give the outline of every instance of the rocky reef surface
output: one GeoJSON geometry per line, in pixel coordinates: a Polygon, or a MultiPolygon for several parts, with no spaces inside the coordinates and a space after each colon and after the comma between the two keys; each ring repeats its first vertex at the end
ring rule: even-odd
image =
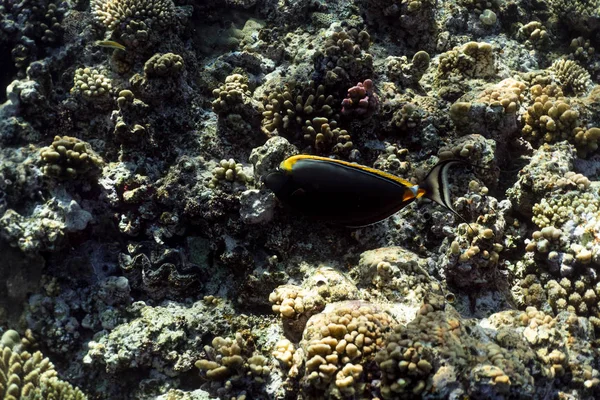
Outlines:
{"type": "Polygon", "coordinates": [[[444,399],[600,399],[600,229],[600,2],[596,0],[294,0],[0,0],[0,355],[0,399],[444,399]],[[450,175],[454,206],[468,224],[438,205],[423,199],[379,224],[357,229],[342,228],[304,218],[283,206],[261,181],[286,158],[296,154],[311,154],[364,164],[418,183],[437,161],[456,157],[477,166],[473,169],[455,168],[450,175]]]}

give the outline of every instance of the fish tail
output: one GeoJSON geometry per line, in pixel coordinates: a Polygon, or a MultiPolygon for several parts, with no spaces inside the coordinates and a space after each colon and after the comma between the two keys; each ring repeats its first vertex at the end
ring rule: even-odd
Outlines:
{"type": "Polygon", "coordinates": [[[443,206],[453,213],[466,223],[469,224],[467,220],[460,215],[453,207],[449,189],[448,176],[448,171],[451,166],[460,164],[463,165],[471,166],[471,164],[465,161],[456,159],[442,160],[432,168],[423,182],[418,186],[425,191],[424,192],[423,196],[443,206]]]}

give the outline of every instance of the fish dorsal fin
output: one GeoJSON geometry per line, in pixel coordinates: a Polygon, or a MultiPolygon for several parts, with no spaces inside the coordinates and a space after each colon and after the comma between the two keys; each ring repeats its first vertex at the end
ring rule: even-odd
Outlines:
{"type": "Polygon", "coordinates": [[[361,170],[378,176],[395,182],[409,188],[415,185],[413,183],[404,179],[384,171],[362,165],[341,160],[311,155],[298,155],[290,157],[281,163],[280,168],[287,171],[291,171],[295,163],[300,160],[305,159],[328,162],[346,166],[352,168],[361,170]]]}
{"type": "Polygon", "coordinates": [[[448,171],[451,166],[459,164],[470,166],[472,165],[465,161],[456,159],[442,160],[432,168],[423,182],[419,185],[424,191],[423,197],[425,197],[445,207],[467,224],[470,224],[452,207],[452,201],[450,197],[448,177],[448,171]]]}

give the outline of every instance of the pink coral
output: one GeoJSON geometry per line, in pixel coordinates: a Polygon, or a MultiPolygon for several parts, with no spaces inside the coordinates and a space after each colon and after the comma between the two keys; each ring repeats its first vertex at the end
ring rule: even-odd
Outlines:
{"type": "Polygon", "coordinates": [[[363,117],[369,115],[377,108],[378,102],[377,96],[374,92],[374,84],[372,80],[366,79],[363,83],[360,82],[355,86],[348,89],[348,95],[342,102],[342,114],[346,116],[353,116],[363,117]]]}

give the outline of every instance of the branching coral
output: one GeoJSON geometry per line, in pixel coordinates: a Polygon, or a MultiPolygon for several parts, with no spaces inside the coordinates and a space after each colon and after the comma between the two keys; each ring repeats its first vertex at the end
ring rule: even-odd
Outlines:
{"type": "Polygon", "coordinates": [[[552,68],[555,72],[557,79],[565,90],[571,91],[577,95],[585,94],[592,83],[588,72],[574,61],[565,59],[558,59],[552,64],[552,68]]]}
{"type": "Polygon", "coordinates": [[[215,99],[212,103],[213,110],[219,115],[223,115],[231,113],[239,113],[243,107],[249,103],[251,95],[248,85],[248,77],[238,74],[233,74],[228,76],[227,76],[223,85],[213,91],[215,99]]]}
{"type": "Polygon", "coordinates": [[[78,95],[87,100],[103,99],[110,98],[112,90],[112,85],[110,79],[108,78],[102,73],[95,69],[87,68],[78,68],[75,72],[73,89],[71,89],[71,93],[78,95]]]}
{"type": "Polygon", "coordinates": [[[67,400],[84,400],[88,398],[79,390],[68,383],[57,378],[57,374],[53,364],[38,351],[32,354],[26,351],[19,351],[6,345],[5,334],[0,347],[0,398],[7,400],[15,400],[19,399],[26,400],[48,399],[67,400]]]}
{"type": "Polygon", "coordinates": [[[315,84],[311,82],[304,88],[300,85],[293,83],[289,84],[282,90],[276,90],[270,93],[263,99],[264,109],[262,123],[262,129],[265,134],[269,136],[277,135],[286,136],[293,138],[297,136],[306,122],[318,117],[325,118],[333,118],[335,115],[335,101],[333,95],[326,95],[325,86],[320,85],[315,88],[315,84]]]}
{"type": "Polygon", "coordinates": [[[183,58],[179,55],[172,53],[161,54],[160,52],[152,56],[144,65],[144,73],[147,78],[160,77],[177,77],[183,72],[184,66],[183,58]]]}
{"type": "Polygon", "coordinates": [[[558,86],[554,85],[543,87],[540,85],[536,85],[530,88],[530,92],[532,96],[532,104],[527,110],[523,117],[525,125],[522,130],[524,137],[533,142],[543,141],[548,143],[552,143],[560,140],[569,138],[572,134],[574,128],[578,126],[579,120],[579,113],[571,108],[569,100],[564,97],[562,91],[558,86]]]}
{"type": "Polygon", "coordinates": [[[469,42],[460,47],[444,53],[440,57],[440,62],[438,68],[438,77],[441,79],[448,79],[451,75],[473,78],[488,78],[492,77],[496,74],[495,57],[492,45],[488,43],[469,42]]]}
{"type": "Polygon", "coordinates": [[[109,30],[124,30],[131,27],[135,23],[143,23],[148,26],[159,28],[165,28],[174,22],[175,13],[173,1],[169,0],[94,0],[91,2],[92,12],[98,22],[103,23],[109,30]]]}
{"type": "Polygon", "coordinates": [[[305,374],[303,381],[303,390],[309,399],[323,398],[325,395],[331,398],[350,396],[362,397],[365,393],[364,378],[369,375],[365,369],[373,359],[376,352],[382,345],[384,335],[393,321],[391,317],[372,304],[355,301],[329,304],[322,313],[314,316],[308,321],[302,343],[306,355],[305,374]]]}
{"type": "Polygon", "coordinates": [[[378,98],[374,91],[374,84],[372,80],[368,79],[348,89],[347,97],[342,102],[342,108],[341,113],[345,116],[349,116],[366,117],[375,112],[378,104],[378,98]]]}
{"type": "Polygon", "coordinates": [[[218,167],[213,170],[213,177],[209,183],[209,187],[214,188],[227,182],[237,182],[244,184],[251,180],[247,171],[244,171],[243,165],[241,163],[237,163],[232,159],[227,160],[221,160],[218,167]]]}
{"type": "Polygon", "coordinates": [[[41,149],[40,154],[42,160],[45,164],[43,171],[45,175],[65,179],[70,179],[79,177],[92,176],[98,173],[103,162],[100,156],[94,152],[89,144],[73,137],[65,136],[56,136],[50,146],[45,148],[41,149]]]}
{"type": "Polygon", "coordinates": [[[307,120],[302,129],[305,141],[313,146],[317,154],[333,154],[340,155],[347,158],[353,147],[350,134],[345,130],[337,127],[337,121],[330,121],[326,118],[321,118],[317,117],[312,119],[312,121],[307,120]]]}
{"type": "Polygon", "coordinates": [[[373,58],[367,51],[370,45],[370,35],[364,30],[359,32],[357,29],[344,30],[338,26],[336,29],[326,41],[323,50],[316,53],[314,57],[315,69],[323,81],[328,85],[335,85],[340,84],[348,85],[373,75],[373,58]]]}
{"type": "Polygon", "coordinates": [[[524,41],[526,46],[531,47],[537,48],[541,48],[548,44],[550,40],[548,33],[546,29],[541,22],[537,21],[532,21],[520,27],[517,34],[518,38],[524,41]]]}
{"type": "Polygon", "coordinates": [[[216,336],[212,341],[212,346],[204,346],[206,357],[196,362],[196,366],[207,380],[212,382],[216,392],[222,397],[233,392],[240,391],[236,394],[244,396],[245,392],[235,388],[240,386],[248,389],[252,386],[261,386],[269,377],[270,369],[267,364],[267,358],[257,353],[253,354],[253,343],[244,338],[242,334],[238,332],[233,339],[216,336]]]}

